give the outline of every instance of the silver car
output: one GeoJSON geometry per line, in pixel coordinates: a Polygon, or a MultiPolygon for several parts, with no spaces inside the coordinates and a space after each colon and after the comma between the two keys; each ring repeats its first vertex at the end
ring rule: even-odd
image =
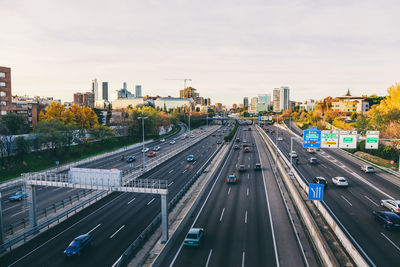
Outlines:
{"type": "Polygon", "coordinates": [[[374,173],[375,171],[373,167],[368,165],[363,165],[365,166],[361,166],[361,170],[365,172],[366,173],[374,173]]]}
{"type": "Polygon", "coordinates": [[[385,200],[381,200],[381,206],[382,206],[388,209],[392,212],[400,214],[400,200],[395,200],[387,199],[385,200]]]}

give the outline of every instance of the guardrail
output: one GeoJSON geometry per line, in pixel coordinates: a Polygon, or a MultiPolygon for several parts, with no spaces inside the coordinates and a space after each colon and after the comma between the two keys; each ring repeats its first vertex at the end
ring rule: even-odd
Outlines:
{"type": "MultiPolygon", "coordinates": [[[[375,265],[358,243],[355,240],[329,207],[324,201],[313,201],[313,202],[325,219],[337,237],[341,242],[346,251],[357,265],[358,266],[375,266],[375,265]]],[[[294,170],[293,174],[297,181],[300,185],[303,190],[308,194],[308,182],[298,169],[297,166],[293,165],[294,170]]],[[[259,126],[258,129],[259,131],[278,152],[280,156],[286,165],[290,167],[290,162],[282,152],[277,146],[263,130],[259,126]]]]}
{"type": "MultiPolygon", "coordinates": [[[[37,218],[40,219],[47,216],[52,213],[56,213],[60,208],[65,208],[65,205],[71,205],[73,202],[78,201],[83,197],[84,197],[93,192],[92,190],[83,190],[78,192],[77,193],[77,194],[69,196],[69,197],[62,200],[56,202],[52,205],[41,210],[37,211],[37,218]]],[[[5,235],[12,235],[18,230],[26,228],[27,225],[29,225],[29,219],[27,218],[22,218],[10,224],[4,226],[3,230],[5,235]]]]}
{"type": "Polygon", "coordinates": [[[107,191],[101,191],[90,198],[61,213],[54,217],[41,223],[34,228],[12,238],[4,243],[0,245],[0,253],[1,255],[7,252],[12,250],[12,246],[13,246],[22,241],[26,242],[29,237],[38,234],[42,229],[46,228],[50,228],[50,225],[56,222],[59,223],[59,221],[65,217],[67,218],[72,213],[76,213],[78,209],[83,208],[87,205],[90,205],[92,201],[97,201],[98,198],[103,197],[103,195],[111,193],[107,191]]]}
{"type": "MultiPolygon", "coordinates": [[[[161,213],[156,216],[153,220],[140,235],[136,239],[125,251],[118,260],[113,266],[114,267],[127,266],[130,260],[142,247],[147,240],[154,232],[159,226],[161,221],[161,213]]],[[[202,173],[210,163],[215,156],[222,148],[224,144],[221,144],[217,149],[200,169],[196,173],[184,186],[174,197],[168,204],[168,210],[171,211],[179,201],[185,194],[193,184],[201,175],[202,173]]]]}

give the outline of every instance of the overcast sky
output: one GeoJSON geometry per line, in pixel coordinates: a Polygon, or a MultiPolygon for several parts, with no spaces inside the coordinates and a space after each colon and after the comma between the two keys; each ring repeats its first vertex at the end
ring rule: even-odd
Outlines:
{"type": "Polygon", "coordinates": [[[136,83],[142,85],[144,94],[168,96],[178,96],[178,90],[183,87],[183,81],[167,79],[190,78],[194,80],[187,84],[198,89],[200,95],[225,104],[242,103],[244,96],[252,97],[262,93],[271,93],[274,87],[287,86],[291,87],[291,99],[298,100],[343,95],[349,87],[353,95],[372,94],[385,95],[387,87],[400,80],[400,1],[339,0],[307,1],[230,0],[172,1],[165,0],[97,1],[12,1],[0,0],[0,66],[12,67],[13,94],[52,96],[70,102],[74,92],[90,90],[90,80],[109,81],[110,92],[120,88],[125,80],[132,89],[136,83]]]}

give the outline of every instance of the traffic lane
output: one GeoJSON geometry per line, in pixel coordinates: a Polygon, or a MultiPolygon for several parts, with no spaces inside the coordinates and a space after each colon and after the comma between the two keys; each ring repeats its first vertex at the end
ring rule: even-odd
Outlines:
{"type": "MultiPolygon", "coordinates": [[[[139,229],[138,233],[141,233],[149,223],[151,221],[145,222],[143,222],[143,219],[140,224],[142,227],[143,228],[137,227],[135,228],[139,229]]],[[[158,209],[156,208],[157,211],[153,217],[158,213],[160,209],[159,205],[159,201],[157,201],[153,200],[149,205],[155,203],[157,208],[157,202],[158,204],[158,209]]],[[[116,253],[118,256],[119,257],[126,248],[130,243],[126,245],[123,250],[116,253]]],[[[109,210],[115,210],[120,211],[124,209],[116,208],[112,208],[109,210]]],[[[65,240],[62,242],[61,243],[65,245],[65,240]]],[[[42,259],[44,260],[44,264],[47,260],[47,259],[42,259]]],[[[130,214],[128,213],[122,213],[125,215],[130,214]]],[[[152,220],[151,216],[150,215],[149,220],[152,220]]],[[[71,236],[69,236],[69,238],[74,238],[71,236]]],[[[92,223],[92,227],[94,224],[96,223],[92,223]]],[[[131,243],[134,240],[130,240],[131,243]]],[[[131,201],[132,201],[132,199],[128,200],[131,201]]],[[[91,223],[87,223],[88,225],[91,223]]],[[[137,217],[136,214],[135,217],[137,217]]],[[[135,199],[134,201],[136,201],[135,199]]],[[[61,246],[63,246],[62,244],[61,246]]],[[[85,262],[84,260],[83,262],[85,262]]]]}
{"type": "MultiPolygon", "coordinates": [[[[330,177],[326,177],[326,170],[317,165],[311,169],[302,164],[296,165],[307,179],[310,183],[313,176],[325,176],[330,184],[325,192],[325,201],[335,214],[376,264],[380,265],[391,266],[393,257],[397,261],[399,256],[397,248],[400,243],[398,233],[394,233],[390,235],[377,231],[375,222],[372,216],[372,211],[379,209],[372,199],[380,198],[383,196],[377,196],[378,192],[362,182],[357,182],[350,179],[346,170],[332,166],[332,163],[326,162],[327,165],[331,165],[332,172],[329,174],[333,176],[342,176],[348,178],[350,185],[350,190],[343,188],[335,188],[331,181],[330,177]]],[[[287,155],[290,148],[282,143],[281,147],[286,147],[287,155]]],[[[307,153],[301,149],[298,153],[307,153]]]]}
{"type": "MultiPolygon", "coordinates": [[[[262,165],[263,178],[264,180],[266,189],[268,193],[269,204],[271,212],[276,242],[279,258],[280,266],[299,266],[304,262],[301,249],[297,243],[296,234],[288,222],[291,220],[286,211],[286,207],[284,203],[277,183],[272,170],[272,167],[269,161],[268,156],[270,153],[265,146],[264,142],[256,132],[253,133],[259,154],[259,158],[262,165]]],[[[256,187],[260,190],[264,190],[264,185],[256,187]]]]}

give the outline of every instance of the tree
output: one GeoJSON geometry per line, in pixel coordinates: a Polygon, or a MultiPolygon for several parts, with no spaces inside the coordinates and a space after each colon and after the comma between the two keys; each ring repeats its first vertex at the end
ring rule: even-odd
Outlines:
{"type": "Polygon", "coordinates": [[[7,135],[14,135],[26,133],[28,127],[27,122],[27,121],[23,116],[15,114],[16,113],[8,113],[10,114],[3,115],[0,121],[0,134],[7,135]]]}
{"type": "Polygon", "coordinates": [[[335,110],[329,109],[331,110],[329,110],[324,113],[324,117],[325,121],[330,122],[328,123],[332,123],[334,119],[338,117],[339,116],[339,112],[335,110]]]}
{"type": "Polygon", "coordinates": [[[17,158],[18,158],[22,161],[27,153],[29,153],[30,149],[30,142],[27,140],[22,136],[18,136],[15,140],[16,146],[16,154],[17,158]]]}
{"type": "Polygon", "coordinates": [[[367,117],[362,114],[359,116],[358,117],[355,126],[358,132],[363,133],[370,128],[369,121],[367,117]]]}

